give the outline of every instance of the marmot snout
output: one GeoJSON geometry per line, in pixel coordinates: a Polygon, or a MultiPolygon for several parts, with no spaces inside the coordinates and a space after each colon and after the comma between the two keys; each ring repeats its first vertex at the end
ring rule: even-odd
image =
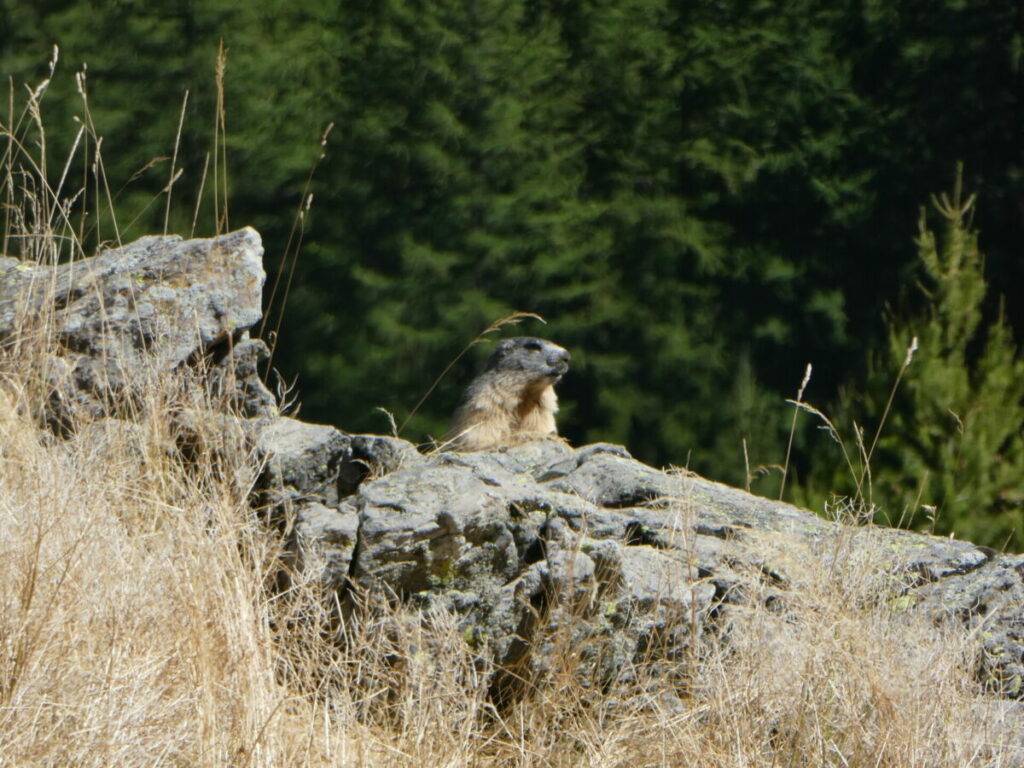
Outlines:
{"type": "Polygon", "coordinates": [[[552,384],[568,371],[568,364],[571,359],[569,352],[563,348],[546,340],[530,337],[519,337],[504,340],[498,346],[485,365],[485,372],[495,370],[518,371],[526,371],[539,377],[552,379],[552,384]]]}
{"type": "Polygon", "coordinates": [[[567,350],[549,341],[532,337],[517,337],[502,341],[488,360],[482,373],[467,387],[455,412],[446,440],[454,450],[473,451],[508,445],[539,437],[557,434],[554,416],[558,409],[554,386],[567,371],[571,357],[567,350]]]}

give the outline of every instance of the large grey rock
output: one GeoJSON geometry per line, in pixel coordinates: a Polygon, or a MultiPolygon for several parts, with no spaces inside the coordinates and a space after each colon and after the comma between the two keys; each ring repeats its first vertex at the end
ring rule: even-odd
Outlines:
{"type": "Polygon", "coordinates": [[[552,629],[563,628],[580,652],[580,668],[601,684],[626,674],[636,660],[679,657],[707,631],[742,631],[741,616],[752,600],[785,607],[794,584],[794,560],[810,555],[826,566],[848,553],[851,536],[887,575],[885,599],[902,608],[926,611],[938,620],[962,621],[979,628],[979,668],[986,683],[1012,696],[1024,691],[1024,558],[1005,557],[966,542],[871,526],[851,528],[783,503],[764,499],[687,473],[658,471],[633,460],[624,449],[604,444],[573,449],[559,441],[545,440],[495,452],[406,456],[387,465],[384,476],[369,475],[329,513],[318,510],[319,527],[307,524],[306,548],[324,541],[325,561],[333,559],[345,573],[323,570],[324,578],[343,589],[391,595],[425,610],[441,606],[460,617],[464,637],[503,669],[495,688],[502,696],[520,679],[545,672],[552,657],[552,629]]]}
{"type": "MultiPolygon", "coordinates": [[[[151,236],[79,261],[54,266],[31,264],[5,258],[0,264],[0,339],[13,344],[19,331],[31,331],[36,320],[44,321],[58,343],[41,370],[53,386],[55,418],[61,418],[61,410],[79,408],[100,417],[134,388],[185,363],[195,362],[222,342],[246,342],[245,331],[261,318],[261,296],[265,275],[262,265],[263,250],[259,235],[249,227],[217,238],[184,240],[176,236],[151,236]]],[[[269,394],[264,391],[259,395],[266,402],[269,394]]]]}
{"type": "MultiPolygon", "coordinates": [[[[462,615],[465,635],[475,644],[486,647],[503,669],[543,671],[549,656],[537,630],[564,623],[593,657],[592,671],[603,679],[615,675],[656,639],[692,630],[693,616],[706,616],[739,580],[730,564],[745,562],[759,569],[764,564],[738,542],[728,542],[712,509],[699,534],[693,520],[683,519],[678,503],[669,509],[670,501],[692,493],[691,479],[658,472],[628,458],[625,451],[604,446],[574,450],[559,441],[540,441],[500,452],[435,455],[361,485],[357,494],[341,503],[341,512],[359,517],[358,547],[348,571],[356,589],[389,591],[422,606],[444,605],[462,615]]],[[[795,516],[809,525],[826,524],[805,512],[795,516]]]]}

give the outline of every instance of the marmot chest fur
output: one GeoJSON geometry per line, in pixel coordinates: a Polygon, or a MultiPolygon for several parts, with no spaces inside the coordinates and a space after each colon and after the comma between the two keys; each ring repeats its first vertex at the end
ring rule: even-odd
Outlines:
{"type": "Polygon", "coordinates": [[[567,371],[570,355],[567,350],[549,341],[532,337],[518,337],[503,340],[490,357],[483,371],[467,387],[455,411],[446,441],[454,451],[476,451],[508,445],[543,436],[557,434],[555,418],[558,408],[554,386],[567,371]]]}

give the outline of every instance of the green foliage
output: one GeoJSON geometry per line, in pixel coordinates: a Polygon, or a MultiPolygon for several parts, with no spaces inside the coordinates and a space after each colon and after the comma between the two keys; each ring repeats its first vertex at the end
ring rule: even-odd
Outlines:
{"type": "MultiPolygon", "coordinates": [[[[549,328],[530,328],[574,349],[575,366],[564,384],[564,427],[572,440],[616,439],[650,461],[686,464],[740,482],[744,474],[741,436],[748,436],[755,463],[777,460],[786,421],[782,409],[765,409],[768,386],[800,374],[807,352],[790,353],[804,339],[823,349],[843,339],[842,293],[821,277],[835,265],[785,257],[786,246],[766,235],[799,196],[820,232],[833,236],[851,220],[850,205],[835,217],[819,200],[824,181],[793,179],[807,163],[838,177],[848,139],[843,129],[859,106],[823,30],[803,6],[780,15],[766,4],[755,9],[699,4],[683,12],[663,0],[555,4],[551,9],[508,3],[440,4],[425,8],[398,3],[378,5],[372,15],[355,9],[338,29],[339,78],[326,96],[339,127],[322,175],[345,183],[320,191],[290,322],[283,330],[280,359],[307,372],[306,408],[359,430],[384,427],[372,405],[388,407],[401,421],[435,375],[484,326],[515,309],[536,312],[549,320],[549,328]],[[813,111],[820,125],[803,128],[813,111]],[[325,335],[341,342],[325,348],[325,335]]],[[[412,438],[441,433],[461,385],[473,374],[469,359],[442,384],[407,430],[412,438]]],[[[846,180],[853,201],[864,178],[846,180]]]]}
{"type": "Polygon", "coordinates": [[[821,463],[817,481],[822,489],[844,490],[879,506],[885,523],[921,527],[1001,548],[1021,549],[1024,544],[1024,365],[1002,313],[992,323],[985,325],[982,312],[987,290],[977,233],[970,226],[975,197],[963,198],[959,181],[953,195],[934,202],[943,228],[939,238],[928,227],[922,212],[917,243],[926,308],[919,316],[891,321],[888,362],[872,372],[864,396],[846,396],[841,411],[867,429],[861,458],[870,457],[869,468],[857,467],[853,479],[836,477],[821,463]],[[876,446],[871,437],[883,418],[876,446]],[[902,379],[893,397],[893,381],[901,374],[902,379]]]}
{"type": "MultiPolygon", "coordinates": [[[[858,391],[864,354],[888,344],[882,309],[898,298],[911,267],[909,215],[960,158],[986,203],[978,213],[993,273],[1021,282],[1019,191],[1024,172],[1015,94],[1021,71],[1019,27],[1011,4],[912,3],[620,0],[439,0],[372,0],[306,5],[276,1],[0,0],[0,67],[17,84],[41,81],[52,44],[61,46],[62,62],[42,102],[51,170],[59,168],[85,114],[73,75],[86,62],[92,133],[71,165],[66,189],[84,188],[78,208],[89,247],[116,237],[110,209],[91,172],[99,138],[122,239],[162,229],[181,104],[187,93],[168,228],[184,234],[214,231],[213,157],[219,158],[217,188],[228,190],[230,226],[254,225],[264,237],[271,280],[291,285],[273,361],[290,379],[297,374],[304,416],[358,431],[389,429],[379,405],[403,422],[444,367],[485,327],[518,309],[547,319],[502,331],[546,335],[573,350],[574,366],[562,385],[561,427],[572,441],[621,441],[646,462],[682,465],[738,485],[755,468],[783,463],[791,415],[785,408],[809,360],[815,365],[808,398],[827,403],[841,387],[858,391]],[[218,97],[225,103],[226,147],[213,139],[218,97]],[[222,95],[213,77],[221,40],[228,51],[222,95]],[[290,257],[301,239],[300,258],[289,282],[290,257]]],[[[460,389],[489,350],[482,344],[457,363],[404,429],[411,440],[442,434],[460,389]]],[[[823,475],[815,442],[800,431],[794,443],[787,490],[823,475]]],[[[773,470],[753,483],[759,492],[777,495],[779,474],[773,470]]],[[[1024,328],[1024,308],[1010,302],[1005,327],[1024,328]]],[[[977,305],[983,326],[999,311],[992,301],[977,305]]],[[[894,448],[882,443],[873,461],[876,475],[894,448]]],[[[267,328],[275,331],[284,291],[277,292],[267,328]]],[[[40,139],[22,126],[19,135],[30,144],[40,139]]]]}

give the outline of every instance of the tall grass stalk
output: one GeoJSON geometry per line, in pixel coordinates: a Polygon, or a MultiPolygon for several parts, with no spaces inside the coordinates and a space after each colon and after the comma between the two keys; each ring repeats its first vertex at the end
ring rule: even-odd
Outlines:
{"type": "MultiPolygon", "coordinates": [[[[789,465],[799,409],[795,407],[794,409],[782,473],[778,498],[781,500],[784,495],[785,486],[789,469],[789,465]]],[[[806,367],[805,373],[798,391],[796,399],[797,403],[802,402],[804,392],[810,380],[812,372],[812,366],[809,362],[806,367]]]]}

